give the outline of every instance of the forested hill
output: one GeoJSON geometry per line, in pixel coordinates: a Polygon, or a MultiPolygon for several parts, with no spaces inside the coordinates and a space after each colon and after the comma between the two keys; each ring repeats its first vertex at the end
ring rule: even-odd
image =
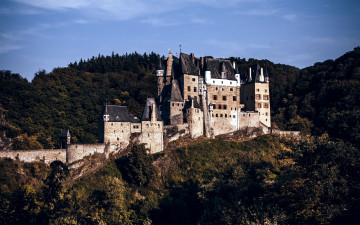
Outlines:
{"type": "MultiPolygon", "coordinates": [[[[41,71],[36,74],[33,80],[29,82],[17,74],[13,74],[9,71],[0,71],[0,120],[2,144],[6,145],[7,138],[14,138],[13,148],[17,149],[36,148],[50,148],[57,147],[58,136],[61,129],[70,129],[73,143],[93,143],[98,141],[98,125],[104,103],[127,105],[131,113],[140,117],[146,97],[153,97],[157,94],[155,70],[160,56],[154,53],[141,55],[135,52],[131,54],[93,57],[90,59],[72,63],[66,68],[57,68],[49,73],[41,71]]],[[[259,62],[262,67],[266,68],[270,76],[270,94],[273,126],[283,129],[300,130],[304,133],[311,133],[316,134],[327,133],[331,136],[349,141],[354,144],[360,144],[360,108],[359,92],[360,76],[360,47],[355,49],[334,61],[329,60],[301,70],[291,66],[273,63],[267,60],[230,58],[237,61],[242,77],[246,74],[249,66],[259,62]]]]}

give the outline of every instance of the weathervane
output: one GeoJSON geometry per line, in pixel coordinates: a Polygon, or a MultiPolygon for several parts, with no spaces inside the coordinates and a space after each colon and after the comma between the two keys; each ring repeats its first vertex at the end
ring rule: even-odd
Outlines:
{"type": "Polygon", "coordinates": [[[181,53],[181,46],[182,46],[180,42],[179,46],[180,50],[180,55],[181,53]]]}

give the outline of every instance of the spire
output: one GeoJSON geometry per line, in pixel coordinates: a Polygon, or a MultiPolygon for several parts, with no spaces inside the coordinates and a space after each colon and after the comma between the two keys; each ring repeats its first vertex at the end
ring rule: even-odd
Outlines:
{"type": "Polygon", "coordinates": [[[151,121],[156,121],[157,117],[156,116],[156,108],[155,104],[152,104],[151,119],[151,121]]]}
{"type": "Polygon", "coordinates": [[[158,65],[157,70],[163,70],[162,62],[162,58],[160,56],[158,65]]]}

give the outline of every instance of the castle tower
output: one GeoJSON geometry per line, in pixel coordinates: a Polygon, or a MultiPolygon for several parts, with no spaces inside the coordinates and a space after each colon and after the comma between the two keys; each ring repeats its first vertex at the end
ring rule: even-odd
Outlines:
{"type": "Polygon", "coordinates": [[[245,111],[253,111],[258,112],[260,122],[268,127],[271,127],[270,104],[269,81],[269,77],[266,70],[266,74],[264,74],[263,67],[262,69],[258,63],[256,66],[249,68],[249,74],[248,81],[242,85],[242,103],[245,104],[245,111]]]}
{"type": "Polygon", "coordinates": [[[162,98],[162,93],[165,86],[170,85],[172,73],[173,69],[172,70],[173,64],[173,56],[171,52],[170,52],[166,61],[166,72],[164,75],[164,69],[162,61],[164,61],[160,58],[157,70],[156,71],[157,80],[158,92],[158,96],[160,99],[161,102],[162,98]]]}
{"type": "Polygon", "coordinates": [[[191,107],[186,110],[187,120],[188,126],[189,124],[189,129],[190,135],[192,138],[196,138],[200,136],[204,135],[203,115],[203,111],[200,108],[196,100],[197,99],[192,99],[191,102],[191,107]]]}
{"type": "Polygon", "coordinates": [[[154,98],[148,98],[145,106],[141,121],[141,126],[140,143],[145,144],[145,147],[149,149],[151,154],[159,152],[163,150],[163,122],[160,116],[160,114],[156,105],[155,100],[154,98]]]}

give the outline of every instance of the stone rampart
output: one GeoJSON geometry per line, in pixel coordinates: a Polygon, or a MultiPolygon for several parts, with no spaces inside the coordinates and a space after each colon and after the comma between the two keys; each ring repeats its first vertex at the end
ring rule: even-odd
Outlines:
{"type": "Polygon", "coordinates": [[[41,149],[37,150],[16,150],[4,151],[0,151],[0,157],[3,158],[19,159],[19,160],[27,162],[42,161],[48,164],[49,164],[54,161],[57,160],[61,161],[65,163],[66,161],[66,149],[41,149]]]}
{"type": "Polygon", "coordinates": [[[69,164],[81,159],[86,156],[91,154],[98,153],[106,153],[106,145],[102,143],[103,144],[72,144],[68,146],[67,153],[67,158],[66,160],[69,164]]]}

